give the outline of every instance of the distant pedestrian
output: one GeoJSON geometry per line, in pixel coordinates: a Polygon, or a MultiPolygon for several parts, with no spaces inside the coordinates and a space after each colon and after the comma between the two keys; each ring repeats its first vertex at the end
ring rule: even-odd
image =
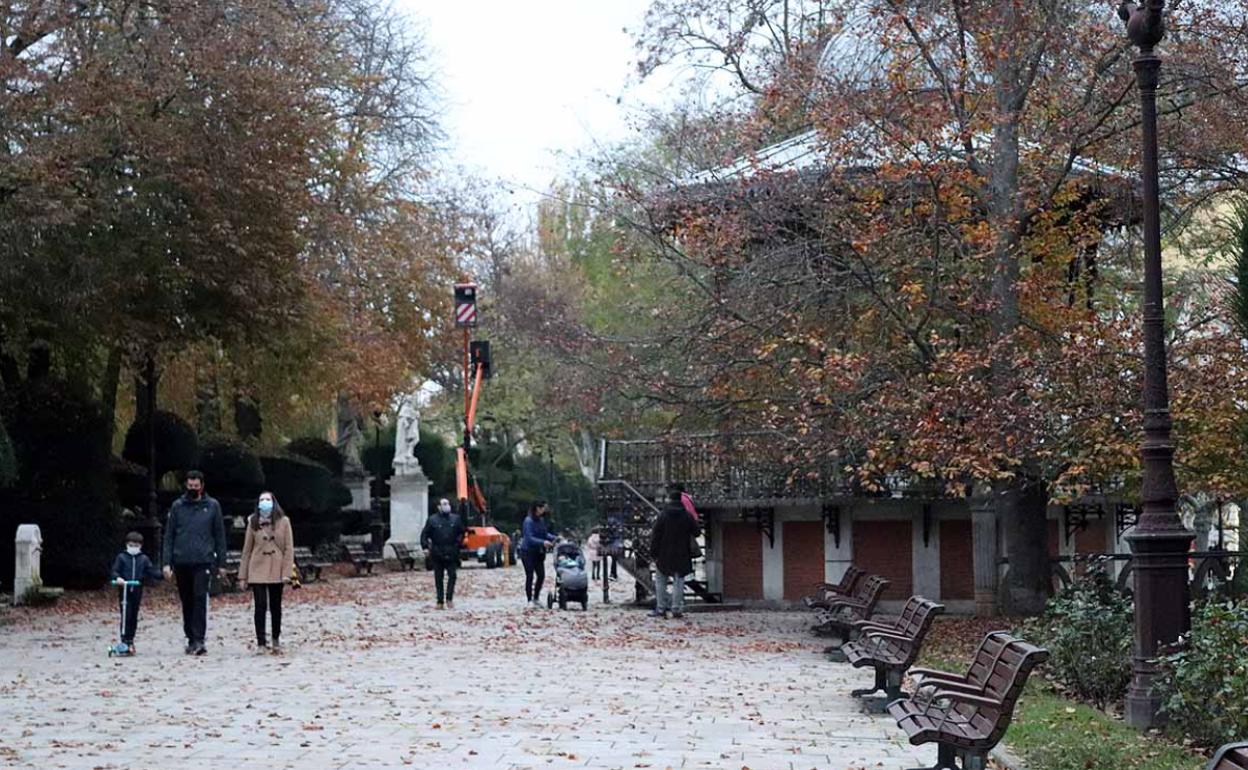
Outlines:
{"type": "Polygon", "coordinates": [[[449,500],[444,498],[439,501],[438,511],[429,517],[422,532],[421,541],[422,546],[429,555],[434,574],[436,591],[436,605],[438,609],[450,608],[454,610],[454,594],[457,578],[461,546],[466,530],[462,518],[453,511],[449,500]]]}
{"type": "Polygon", "coordinates": [[[548,531],[545,519],[547,508],[545,501],[537,501],[532,506],[522,525],[522,536],[520,553],[525,572],[525,589],[527,603],[536,608],[540,607],[540,598],[545,576],[546,553],[552,546],[556,537],[548,531]]]}
{"type": "Polygon", "coordinates": [[[693,540],[698,530],[697,526],[684,508],[679,490],[671,490],[667,503],[656,521],[651,534],[650,551],[653,562],[656,603],[652,616],[665,617],[669,611],[674,618],[683,617],[685,576],[693,572],[693,540]],[[667,594],[669,579],[671,583],[671,595],[667,594]]]}
{"type": "Polygon", "coordinates": [[[113,563],[110,573],[111,581],[119,587],[119,605],[125,608],[125,615],[122,622],[121,644],[125,645],[124,655],[135,655],[134,639],[136,634],[139,612],[143,594],[143,583],[161,580],[162,574],[142,551],[143,536],[137,532],[129,532],[125,537],[125,550],[118,554],[113,563]]]}
{"type": "Polygon", "coordinates": [[[585,553],[585,558],[590,562],[591,566],[592,579],[598,581],[601,577],[601,558],[600,553],[601,539],[599,531],[596,527],[591,532],[586,541],[584,549],[585,553]]]}
{"type": "Polygon", "coordinates": [[[261,653],[269,649],[275,654],[281,654],[282,593],[294,570],[294,548],[293,533],[290,521],[271,493],[266,491],[259,496],[256,509],[248,520],[238,572],[240,587],[245,590],[250,583],[253,593],[256,652],[261,653]],[[271,615],[271,649],[266,638],[266,614],[271,615]]]}
{"type": "Polygon", "coordinates": [[[208,607],[208,593],[214,570],[223,579],[226,554],[226,541],[223,517],[219,503],[205,493],[203,474],[196,470],[187,472],[185,484],[186,494],[173,503],[168,515],[164,536],[164,574],[166,578],[175,576],[181,605],[187,654],[204,655],[208,607]]]}

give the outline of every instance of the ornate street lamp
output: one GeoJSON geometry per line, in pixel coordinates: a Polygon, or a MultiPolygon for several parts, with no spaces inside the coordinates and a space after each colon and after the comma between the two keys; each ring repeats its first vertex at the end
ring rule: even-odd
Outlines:
{"type": "Polygon", "coordinates": [[[1156,97],[1161,61],[1154,50],[1165,34],[1163,16],[1164,0],[1147,0],[1141,5],[1124,1],[1118,10],[1132,44],[1140,48],[1134,63],[1142,110],[1142,176],[1144,263],[1144,435],[1141,447],[1142,469],[1142,512],[1135,530],[1127,536],[1133,555],[1135,590],[1135,640],[1132,661],[1132,681],[1126,697],[1126,719],[1137,728],[1147,728],[1155,723],[1161,701],[1153,686],[1157,673],[1155,658],[1161,648],[1175,641],[1190,628],[1188,569],[1186,554],[1193,538],[1176,513],[1177,488],[1173,468],[1172,422],[1168,405],[1160,228],[1156,97]]]}

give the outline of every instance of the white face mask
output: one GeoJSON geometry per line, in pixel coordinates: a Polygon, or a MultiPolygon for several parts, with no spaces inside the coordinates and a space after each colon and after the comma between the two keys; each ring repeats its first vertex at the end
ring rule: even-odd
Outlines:
{"type": "Polygon", "coordinates": [[[126,550],[129,555],[136,556],[141,553],[141,546],[135,545],[127,545],[126,550]]]}

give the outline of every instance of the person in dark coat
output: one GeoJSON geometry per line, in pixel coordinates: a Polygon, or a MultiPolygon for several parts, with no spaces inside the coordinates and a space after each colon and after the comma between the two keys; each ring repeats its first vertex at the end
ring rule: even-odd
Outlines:
{"type": "Polygon", "coordinates": [[[682,504],[680,491],[673,490],[669,493],[667,503],[657,519],[651,534],[650,552],[654,570],[656,605],[651,615],[655,617],[666,617],[670,611],[672,617],[683,617],[685,576],[693,572],[694,553],[692,543],[699,529],[682,504]],[[672,583],[670,597],[668,591],[668,580],[672,583]]]}
{"type": "Polygon", "coordinates": [[[437,609],[454,608],[453,602],[460,556],[460,549],[466,530],[463,520],[459,515],[453,512],[450,501],[444,498],[439,501],[438,511],[428,518],[421,536],[422,547],[429,553],[435,579],[437,609]]]}
{"type": "Polygon", "coordinates": [[[186,654],[204,655],[210,582],[214,571],[223,578],[227,550],[223,516],[219,503],[205,493],[203,473],[193,470],[186,474],[186,494],[174,502],[168,515],[164,535],[164,578],[175,577],[182,610],[184,633],[187,639],[186,654]]]}

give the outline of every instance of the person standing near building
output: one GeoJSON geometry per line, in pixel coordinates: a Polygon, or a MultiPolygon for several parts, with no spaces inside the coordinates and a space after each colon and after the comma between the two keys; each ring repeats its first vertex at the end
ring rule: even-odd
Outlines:
{"type": "Polygon", "coordinates": [[[205,493],[203,474],[195,469],[187,473],[185,483],[186,493],[173,504],[169,512],[164,533],[164,577],[175,577],[181,606],[187,654],[205,655],[205,645],[209,588],[214,569],[219,577],[223,577],[227,546],[222,512],[218,502],[205,493]]]}
{"type": "Polygon", "coordinates": [[[250,583],[253,593],[254,619],[258,653],[271,649],[273,654],[281,654],[280,642],[282,611],[281,603],[284,584],[289,581],[294,568],[294,545],[291,524],[272,494],[266,491],[259,496],[255,512],[249,517],[239,567],[238,575],[240,587],[245,590],[250,583]],[[271,614],[271,648],[266,637],[266,617],[271,614]]]}
{"type": "Polygon", "coordinates": [[[651,534],[650,553],[653,561],[656,605],[651,615],[655,617],[666,617],[669,611],[672,617],[679,618],[683,616],[685,576],[693,571],[693,554],[692,543],[699,529],[683,505],[680,491],[674,489],[669,492],[667,504],[657,519],[651,534]],[[671,583],[671,595],[667,594],[669,579],[671,583]]]}
{"type": "Polygon", "coordinates": [[[525,571],[525,590],[527,603],[536,608],[540,608],[540,597],[545,577],[546,552],[554,544],[555,536],[548,531],[545,520],[546,510],[546,502],[538,500],[534,503],[523,522],[520,555],[525,571]]]}
{"type": "Polygon", "coordinates": [[[600,548],[601,540],[599,530],[594,528],[587,539],[584,547],[585,559],[591,563],[592,580],[599,580],[602,572],[600,558],[600,548]]]}
{"type": "Polygon", "coordinates": [[[434,572],[436,592],[437,609],[454,608],[454,594],[457,578],[461,546],[466,530],[462,518],[453,511],[449,500],[443,497],[439,502],[438,510],[427,521],[421,536],[421,544],[428,554],[434,572]]]}

